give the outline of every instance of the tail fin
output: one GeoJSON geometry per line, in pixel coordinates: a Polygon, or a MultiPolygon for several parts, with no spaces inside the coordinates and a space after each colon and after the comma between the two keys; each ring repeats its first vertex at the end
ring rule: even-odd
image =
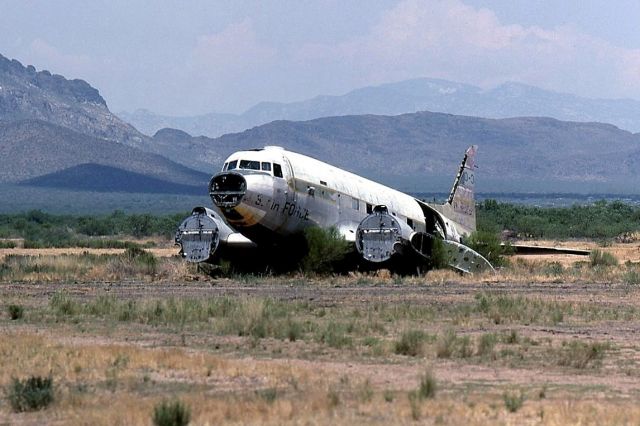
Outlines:
{"type": "Polygon", "coordinates": [[[451,219],[464,227],[465,234],[475,231],[476,227],[476,218],[474,192],[475,180],[475,176],[474,172],[475,166],[475,156],[478,147],[475,145],[469,147],[466,151],[447,202],[451,209],[452,215],[451,219]]]}

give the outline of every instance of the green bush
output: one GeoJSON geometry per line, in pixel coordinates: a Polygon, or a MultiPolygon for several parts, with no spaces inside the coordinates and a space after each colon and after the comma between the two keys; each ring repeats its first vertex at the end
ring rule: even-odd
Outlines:
{"type": "Polygon", "coordinates": [[[640,272],[636,269],[630,269],[625,272],[623,276],[623,280],[625,283],[635,285],[640,284],[640,272]]]}
{"type": "Polygon", "coordinates": [[[24,309],[21,305],[10,304],[7,308],[8,313],[11,320],[17,320],[22,318],[24,313],[24,309]]]}
{"type": "Polygon", "coordinates": [[[477,351],[477,355],[483,357],[489,357],[493,356],[495,346],[497,342],[497,335],[494,333],[484,333],[480,338],[478,344],[477,351]]]}
{"type": "Polygon", "coordinates": [[[350,250],[350,245],[338,232],[336,228],[332,227],[327,229],[316,227],[310,227],[305,230],[304,235],[307,246],[307,254],[301,261],[301,271],[320,274],[324,273],[331,273],[346,257],[350,250]]]}
{"type": "Polygon", "coordinates": [[[431,254],[429,262],[429,267],[432,269],[444,269],[448,268],[451,261],[451,258],[446,249],[445,245],[442,240],[438,238],[434,238],[432,241],[431,254]]]}
{"type": "Polygon", "coordinates": [[[571,367],[579,369],[584,369],[588,367],[598,368],[602,363],[606,350],[610,348],[608,344],[598,343],[599,342],[589,343],[585,343],[578,341],[572,341],[568,344],[565,344],[560,353],[558,360],[558,365],[571,367]]]}
{"type": "Polygon", "coordinates": [[[522,406],[524,402],[525,398],[525,394],[521,391],[517,393],[513,392],[507,392],[503,394],[503,399],[505,403],[505,406],[509,412],[515,412],[519,410],[522,406]]]}
{"type": "Polygon", "coordinates": [[[52,308],[56,315],[63,316],[72,316],[80,312],[82,306],[76,301],[71,298],[65,293],[57,292],[51,297],[49,304],[51,308],[52,308]]]}
{"type": "Polygon", "coordinates": [[[421,376],[419,386],[417,393],[418,397],[422,399],[429,399],[434,398],[437,390],[437,383],[435,378],[432,372],[428,371],[423,375],[421,376]]]}
{"type": "Polygon", "coordinates": [[[395,353],[400,355],[417,356],[423,354],[423,347],[425,339],[426,338],[425,333],[419,330],[410,330],[403,333],[399,341],[395,342],[395,353]]]}
{"type": "Polygon", "coordinates": [[[480,254],[494,266],[505,266],[507,262],[503,255],[507,254],[511,251],[508,246],[502,246],[499,238],[496,233],[485,231],[475,231],[462,242],[480,254]]]}
{"type": "Polygon", "coordinates": [[[602,266],[606,267],[610,266],[614,266],[618,264],[618,260],[615,256],[608,252],[602,251],[598,249],[593,249],[590,254],[590,263],[592,267],[602,266]]]}
{"type": "Polygon", "coordinates": [[[54,399],[53,379],[50,377],[45,378],[38,376],[33,376],[23,381],[14,378],[9,388],[8,395],[9,402],[12,408],[16,412],[21,412],[41,410],[47,407],[54,399]]]}
{"type": "Polygon", "coordinates": [[[157,272],[158,262],[157,258],[151,253],[139,247],[128,247],[122,255],[122,257],[127,264],[138,267],[142,273],[149,275],[153,275],[157,272]]]}
{"type": "Polygon", "coordinates": [[[264,389],[258,390],[255,391],[255,392],[257,396],[258,396],[266,402],[270,404],[274,403],[278,396],[278,392],[276,387],[272,387],[264,389]]]}
{"type": "Polygon", "coordinates": [[[0,240],[0,249],[11,249],[16,248],[16,243],[12,241],[6,241],[0,240]]]}
{"type": "Polygon", "coordinates": [[[516,232],[520,237],[529,238],[543,238],[554,239],[581,238],[602,239],[615,237],[626,232],[633,232],[637,230],[640,219],[640,207],[631,205],[618,201],[611,202],[599,201],[591,205],[575,205],[571,207],[547,208],[505,203],[499,203],[494,200],[486,200],[477,207],[478,229],[483,231],[498,232],[506,229],[516,232]]]}
{"type": "Polygon", "coordinates": [[[152,418],[154,426],[185,426],[189,424],[191,416],[190,409],[185,404],[178,400],[172,402],[164,401],[158,404],[154,407],[153,418],[152,418]]]}
{"type": "Polygon", "coordinates": [[[339,349],[347,346],[351,346],[353,342],[352,338],[347,333],[347,326],[344,324],[331,321],[318,333],[317,340],[331,347],[339,349]]]}

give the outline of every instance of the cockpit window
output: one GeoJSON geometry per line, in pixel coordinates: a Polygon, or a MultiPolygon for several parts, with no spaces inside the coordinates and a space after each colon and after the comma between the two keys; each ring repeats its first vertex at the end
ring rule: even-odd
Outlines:
{"type": "Polygon", "coordinates": [[[273,163],[273,166],[274,176],[282,178],[283,176],[282,169],[280,165],[276,163],[273,163]]]}
{"type": "Polygon", "coordinates": [[[228,167],[228,162],[225,162],[223,166],[222,171],[226,171],[228,167]]]}
{"type": "Polygon", "coordinates": [[[237,165],[237,160],[235,160],[228,163],[228,165],[227,170],[231,170],[236,169],[237,165]]]}
{"type": "Polygon", "coordinates": [[[259,161],[241,160],[240,161],[240,169],[259,170],[260,170],[260,163],[259,161]]]}
{"type": "Polygon", "coordinates": [[[271,171],[271,163],[267,162],[262,162],[261,165],[263,171],[271,171]]]}

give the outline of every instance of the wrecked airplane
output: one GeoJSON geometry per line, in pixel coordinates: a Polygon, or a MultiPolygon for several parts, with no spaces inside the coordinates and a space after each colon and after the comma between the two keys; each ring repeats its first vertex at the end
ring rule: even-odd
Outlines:
{"type": "Polygon", "coordinates": [[[211,262],[221,247],[271,247],[277,241],[280,248],[287,237],[299,235],[308,227],[334,228],[354,247],[363,262],[371,266],[384,267],[395,260],[414,263],[418,267],[429,262],[436,238],[443,243],[451,267],[465,273],[478,272],[493,268],[485,258],[462,243],[461,239],[475,230],[476,224],[474,193],[476,145],[469,147],[466,151],[447,201],[443,204],[428,203],[406,194],[313,158],[277,147],[269,147],[232,153],[225,161],[221,171],[210,179],[209,192],[214,208],[196,207],[178,228],[175,239],[185,260],[191,262],[211,262]]]}

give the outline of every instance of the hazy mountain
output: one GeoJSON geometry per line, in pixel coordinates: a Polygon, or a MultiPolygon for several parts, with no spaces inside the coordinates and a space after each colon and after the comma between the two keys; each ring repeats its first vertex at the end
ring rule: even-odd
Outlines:
{"type": "Polygon", "coordinates": [[[38,71],[31,65],[25,67],[16,60],[9,60],[0,54],[0,120],[7,121],[30,119],[41,120],[74,130],[80,133],[133,145],[139,144],[143,135],[134,128],[111,113],[98,91],[83,80],[68,80],[62,76],[45,71],[38,71]]]}
{"type": "Polygon", "coordinates": [[[538,116],[551,117],[562,120],[593,122],[606,122],[631,131],[640,131],[640,101],[625,99],[616,100],[583,98],[574,95],[558,93],[516,83],[507,83],[489,90],[484,90],[478,87],[443,80],[422,78],[358,89],[341,96],[319,96],[305,101],[289,103],[263,102],[240,114],[211,114],[189,117],[174,117],[158,115],[146,110],[139,110],[132,113],[121,112],[120,116],[143,132],[150,135],[165,127],[180,129],[192,134],[216,137],[226,133],[237,132],[276,120],[305,120],[333,116],[370,114],[391,115],[422,111],[429,111],[494,118],[502,118],[524,116],[538,116]]]}
{"type": "MultiPolygon", "coordinates": [[[[324,118],[301,122],[277,121],[239,133],[225,135],[216,139],[187,137],[184,133],[170,139],[174,150],[186,146],[179,161],[215,164],[218,169],[226,156],[237,150],[276,145],[309,155],[374,179],[409,190],[448,191],[465,148],[472,144],[480,144],[478,186],[481,191],[537,192],[548,191],[584,193],[589,192],[636,192],[640,181],[636,165],[640,160],[640,136],[607,124],[593,123],[565,122],[549,118],[489,119],[425,112],[394,116],[349,116],[324,118]]],[[[153,138],[160,141],[176,132],[164,130],[153,138]]]]}
{"type": "Polygon", "coordinates": [[[144,152],[138,149],[109,140],[97,138],[79,133],[67,128],[37,120],[19,120],[21,121],[0,122],[0,182],[16,182],[55,172],[85,163],[94,163],[143,174],[149,177],[171,182],[189,185],[206,185],[210,175],[195,171],[155,154],[144,152]]]}
{"type": "Polygon", "coordinates": [[[194,185],[205,189],[210,174],[201,173],[171,161],[161,156],[141,150],[153,151],[152,140],[112,114],[98,91],[83,80],[69,80],[59,75],[53,75],[47,71],[37,72],[33,66],[24,66],[17,61],[7,59],[0,55],[0,182],[17,182],[47,175],[44,179],[29,180],[32,185],[60,184],[64,187],[77,187],[90,186],[94,188],[116,186],[122,191],[126,185],[133,189],[155,192],[162,188],[177,192],[178,188],[193,193],[193,189],[182,185],[194,185]],[[92,174],[85,165],[78,169],[74,167],[92,162],[92,174]],[[109,169],[108,166],[115,167],[118,171],[109,169]]]}
{"type": "Polygon", "coordinates": [[[207,185],[186,185],[174,183],[118,168],[96,164],[82,164],[67,169],[26,180],[21,183],[22,185],[73,190],[78,191],[111,192],[140,193],[157,193],[191,195],[207,195],[207,185]]]}

